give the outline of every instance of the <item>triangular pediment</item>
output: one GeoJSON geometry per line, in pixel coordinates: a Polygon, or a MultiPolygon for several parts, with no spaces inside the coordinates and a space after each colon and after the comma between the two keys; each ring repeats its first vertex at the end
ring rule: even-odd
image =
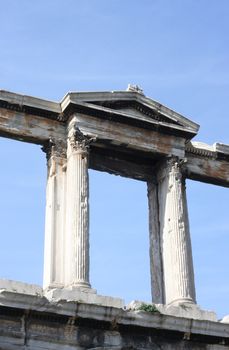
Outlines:
{"type": "Polygon", "coordinates": [[[111,110],[113,110],[117,113],[118,112],[128,115],[133,118],[135,118],[142,121],[150,122],[152,121],[183,126],[180,122],[173,120],[172,119],[167,117],[156,110],[136,101],[132,101],[110,102],[109,101],[105,102],[101,102],[94,102],[95,105],[97,105],[108,108],[111,110]]]}
{"type": "Polygon", "coordinates": [[[97,116],[101,116],[106,119],[119,121],[121,120],[125,120],[131,124],[138,125],[141,127],[150,128],[160,128],[172,134],[182,133],[183,134],[187,133],[188,135],[192,137],[198,133],[199,125],[157,102],[145,96],[141,93],[129,91],[119,91],[115,92],[96,92],[74,93],[69,93],[62,102],[63,110],[71,104],[76,110],[93,114],[97,116]]]}

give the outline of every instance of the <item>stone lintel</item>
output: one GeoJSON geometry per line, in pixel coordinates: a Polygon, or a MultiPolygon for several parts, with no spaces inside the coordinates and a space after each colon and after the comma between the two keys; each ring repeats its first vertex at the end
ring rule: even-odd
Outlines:
{"type": "Polygon", "coordinates": [[[2,108],[0,104],[0,136],[5,137],[36,144],[42,144],[46,143],[50,139],[65,139],[65,126],[61,123],[55,120],[52,120],[37,114],[32,114],[22,111],[17,111],[9,109],[2,108]]]}
{"type": "Polygon", "coordinates": [[[186,169],[186,177],[190,179],[198,181],[216,185],[225,187],[229,187],[229,160],[208,158],[204,156],[197,156],[190,153],[185,155],[187,160],[185,167],[186,169]]]}
{"type": "Polygon", "coordinates": [[[119,151],[124,153],[133,150],[131,151],[139,152],[142,158],[152,158],[152,155],[164,156],[173,155],[181,158],[184,157],[185,151],[185,137],[178,137],[172,134],[168,135],[162,134],[157,130],[153,130],[141,128],[135,125],[124,124],[116,120],[105,120],[83,113],[75,113],[73,119],[81,131],[85,135],[89,135],[96,138],[96,146],[107,149],[114,148],[119,151]]]}

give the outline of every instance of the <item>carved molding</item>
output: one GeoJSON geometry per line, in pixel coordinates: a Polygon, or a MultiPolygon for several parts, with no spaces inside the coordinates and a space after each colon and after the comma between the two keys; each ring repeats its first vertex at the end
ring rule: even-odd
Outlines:
{"type": "Polygon", "coordinates": [[[203,147],[203,144],[199,143],[200,145],[199,147],[191,142],[190,142],[186,145],[185,150],[188,154],[189,153],[199,156],[211,159],[216,159],[217,157],[217,155],[213,147],[207,145],[205,145],[209,147],[203,147]],[[212,149],[209,148],[211,147],[212,149]]]}
{"type": "Polygon", "coordinates": [[[95,137],[91,137],[87,135],[84,135],[78,127],[75,127],[75,128],[71,136],[69,136],[69,143],[73,151],[79,151],[84,153],[88,153],[88,150],[92,142],[93,142],[97,139],[95,137]]]}
{"type": "Polygon", "coordinates": [[[47,143],[42,146],[42,151],[46,153],[47,162],[51,157],[66,158],[66,142],[61,139],[58,140],[54,139],[49,139],[47,143]]]}
{"type": "Polygon", "coordinates": [[[160,165],[157,174],[157,181],[160,182],[173,171],[177,172],[176,173],[177,179],[181,180],[184,179],[185,167],[186,159],[180,159],[177,157],[174,156],[166,158],[160,165]]]}

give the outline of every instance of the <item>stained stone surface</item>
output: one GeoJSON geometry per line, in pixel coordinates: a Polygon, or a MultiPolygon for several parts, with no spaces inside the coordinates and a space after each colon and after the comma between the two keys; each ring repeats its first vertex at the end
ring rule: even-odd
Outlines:
{"type": "Polygon", "coordinates": [[[177,349],[216,350],[229,349],[229,333],[228,316],[218,323],[214,312],[202,310],[196,303],[194,276],[185,184],[186,178],[229,187],[229,145],[218,143],[209,146],[203,142],[192,142],[192,138],[198,134],[199,125],[144,95],[143,90],[136,85],[129,85],[127,91],[67,93],[60,102],[53,102],[0,90],[0,136],[16,139],[41,145],[47,159],[46,213],[44,261],[44,279],[43,288],[14,281],[0,280],[0,350],[29,349],[81,350],[88,349],[112,349],[127,350],[160,349],[164,350],[177,349]],[[123,299],[98,295],[90,282],[89,184],[88,175],[89,168],[147,182],[148,188],[151,284],[153,305],[146,306],[145,311],[139,310],[143,302],[133,302],[125,309],[123,299]]]}
{"type": "MultiPolygon", "coordinates": [[[[161,307],[160,312],[150,312],[91,304],[81,302],[61,300],[57,301],[49,301],[46,297],[35,294],[40,290],[34,287],[28,288],[29,294],[15,293],[16,286],[19,290],[22,286],[9,285],[12,291],[7,291],[6,284],[0,293],[0,349],[9,350],[46,350],[50,349],[61,350],[99,350],[110,350],[114,349],[118,350],[182,350],[186,349],[193,350],[224,350],[229,349],[229,325],[219,322],[188,318],[181,314],[177,316],[165,314],[161,307]]],[[[132,303],[132,308],[139,305],[132,303]]]]}
{"type": "Polygon", "coordinates": [[[186,194],[185,181],[182,167],[183,163],[176,158],[171,157],[163,163],[159,169],[157,177],[158,179],[158,191],[159,221],[160,225],[159,229],[160,233],[161,245],[160,249],[162,254],[163,266],[164,303],[167,304],[183,302],[196,302],[192,253],[189,225],[186,194]]]}
{"type": "Polygon", "coordinates": [[[37,285],[25,283],[18,281],[11,280],[5,279],[0,279],[0,293],[4,292],[4,291],[26,295],[32,295],[43,296],[43,288],[37,285]]]}
{"type": "Polygon", "coordinates": [[[174,305],[158,304],[147,304],[142,301],[132,301],[131,303],[127,305],[127,309],[136,311],[142,308],[142,305],[146,305],[144,306],[147,307],[147,305],[153,305],[157,311],[161,314],[174,316],[178,317],[189,318],[198,320],[202,320],[217,321],[217,318],[216,313],[212,311],[202,310],[197,304],[189,302],[184,302],[182,303],[180,302],[174,305]]]}
{"type": "Polygon", "coordinates": [[[52,302],[58,302],[63,300],[68,301],[78,301],[86,303],[93,304],[101,305],[110,307],[123,308],[124,306],[124,302],[121,298],[117,298],[108,296],[104,296],[96,294],[96,291],[90,288],[86,288],[74,287],[76,288],[68,289],[67,288],[61,289],[53,289],[44,293],[45,297],[52,302]]]}

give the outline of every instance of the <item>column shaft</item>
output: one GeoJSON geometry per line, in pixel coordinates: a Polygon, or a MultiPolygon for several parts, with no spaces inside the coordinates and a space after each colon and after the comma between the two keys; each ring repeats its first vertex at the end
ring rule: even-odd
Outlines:
{"type": "Polygon", "coordinates": [[[75,130],[70,136],[68,142],[67,189],[67,196],[68,200],[67,207],[67,237],[66,254],[68,261],[66,268],[66,277],[67,275],[66,283],[68,286],[85,287],[90,287],[89,278],[89,189],[88,166],[88,159],[89,155],[88,150],[88,141],[79,131],[75,130]]]}
{"type": "Polygon", "coordinates": [[[152,302],[155,303],[164,303],[164,289],[163,280],[162,257],[161,245],[160,232],[159,219],[158,196],[158,187],[155,181],[147,182],[148,190],[148,195],[149,217],[149,227],[150,259],[151,280],[151,284],[152,302]]]}
{"type": "Polygon", "coordinates": [[[165,298],[166,303],[179,302],[183,302],[187,301],[196,302],[194,278],[191,242],[190,237],[185,185],[184,179],[182,175],[181,168],[179,161],[172,159],[166,163],[166,166],[159,175],[159,208],[160,234],[162,238],[162,246],[165,298]]]}
{"type": "Polygon", "coordinates": [[[44,289],[47,289],[64,286],[64,246],[65,210],[66,168],[65,170],[66,162],[66,148],[63,142],[50,140],[48,145],[43,148],[47,155],[48,174],[47,178],[46,197],[46,210],[45,233],[44,265],[44,274],[43,283],[44,289]]]}

